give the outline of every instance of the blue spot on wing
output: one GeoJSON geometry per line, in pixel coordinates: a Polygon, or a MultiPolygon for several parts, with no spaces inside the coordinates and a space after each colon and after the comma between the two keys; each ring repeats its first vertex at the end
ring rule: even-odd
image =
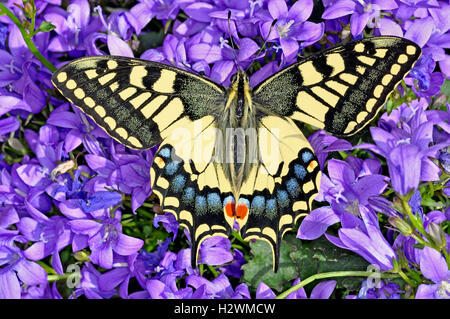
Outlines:
{"type": "MultiPolygon", "coordinates": [[[[182,175],[176,175],[174,179],[173,179],[171,184],[172,186],[173,191],[177,193],[181,191],[184,187],[186,182],[186,178],[182,175]]],[[[192,197],[193,199],[193,196],[192,197]]]]}
{"type": "Polygon", "coordinates": [[[162,148],[159,152],[159,155],[165,158],[169,158],[171,153],[170,149],[166,147],[162,148]]]}
{"type": "Polygon", "coordinates": [[[178,170],[179,162],[171,161],[173,162],[168,163],[165,168],[165,171],[167,175],[173,175],[178,170]]]}
{"type": "Polygon", "coordinates": [[[218,211],[220,212],[222,208],[222,204],[221,202],[220,195],[217,193],[211,193],[207,195],[207,201],[209,210],[213,212],[214,211],[218,211]]]}
{"type": "Polygon", "coordinates": [[[195,195],[195,191],[193,187],[189,187],[185,189],[184,193],[182,198],[186,205],[192,204],[195,195]]]}
{"type": "Polygon", "coordinates": [[[295,176],[299,179],[304,179],[304,178],[307,174],[306,170],[303,166],[299,164],[295,164],[294,167],[294,172],[295,176]]]}
{"type": "Polygon", "coordinates": [[[289,204],[289,198],[288,193],[284,190],[278,190],[277,193],[277,197],[279,205],[284,208],[285,206],[286,208],[289,204]]]}
{"type": "Polygon", "coordinates": [[[300,189],[298,181],[294,178],[292,178],[287,181],[286,186],[287,190],[292,197],[295,198],[300,194],[300,189]]]}
{"type": "Polygon", "coordinates": [[[227,196],[224,200],[223,205],[224,208],[226,204],[230,202],[232,203],[236,202],[235,201],[234,197],[230,195],[231,196],[227,196]]]}
{"type": "Polygon", "coordinates": [[[276,217],[277,211],[277,203],[276,199],[268,199],[266,203],[266,211],[269,218],[272,219],[276,217]]]}
{"type": "Polygon", "coordinates": [[[265,200],[264,196],[258,195],[253,198],[251,206],[251,213],[257,215],[263,213],[265,208],[265,200]]]}
{"type": "Polygon", "coordinates": [[[302,154],[302,158],[304,162],[305,163],[309,162],[313,157],[313,154],[311,152],[307,151],[306,151],[302,154]]]}
{"type": "Polygon", "coordinates": [[[195,208],[197,213],[202,214],[206,213],[207,211],[207,206],[206,197],[202,195],[198,195],[195,200],[195,208]]]}

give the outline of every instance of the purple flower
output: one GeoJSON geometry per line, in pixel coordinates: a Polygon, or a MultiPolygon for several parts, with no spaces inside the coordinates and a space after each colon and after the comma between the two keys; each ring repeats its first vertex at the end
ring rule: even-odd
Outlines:
{"type": "Polygon", "coordinates": [[[42,259],[52,254],[52,266],[59,275],[64,273],[59,254],[59,251],[68,245],[71,244],[72,236],[71,232],[67,225],[67,221],[65,218],[58,216],[53,216],[49,218],[43,218],[39,220],[27,217],[22,218],[17,225],[20,232],[28,240],[34,242],[31,246],[24,251],[23,255],[30,260],[37,261],[42,259]]]}
{"type": "Polygon", "coordinates": [[[362,226],[351,228],[341,228],[338,232],[339,238],[326,234],[327,239],[337,246],[342,248],[351,250],[366,259],[370,263],[378,265],[382,271],[393,269],[393,260],[397,258],[394,251],[381,232],[378,219],[376,213],[371,209],[361,205],[360,204],[359,209],[363,223],[362,226]]]}
{"type": "Polygon", "coordinates": [[[157,279],[148,279],[146,286],[146,291],[139,292],[131,294],[130,297],[132,299],[187,299],[204,299],[204,289],[199,289],[194,293],[192,287],[180,288],[169,285],[167,285],[163,282],[157,279]]]}
{"type": "Polygon", "coordinates": [[[6,40],[8,32],[8,27],[4,24],[0,22],[0,50],[5,50],[6,46],[6,40]]]}
{"type": "Polygon", "coordinates": [[[412,189],[416,189],[420,181],[431,181],[438,180],[440,171],[438,166],[431,161],[429,157],[437,158],[439,149],[448,146],[450,141],[445,141],[432,146],[433,138],[433,126],[440,123],[440,119],[435,118],[425,111],[427,105],[425,100],[416,101],[411,102],[410,106],[403,104],[389,115],[385,114],[380,118],[379,127],[371,127],[371,133],[376,145],[368,144],[361,144],[357,146],[361,148],[371,149],[370,150],[385,157],[388,165],[392,186],[400,194],[405,195],[412,189]]]}
{"type": "Polygon", "coordinates": [[[138,35],[141,31],[153,17],[155,17],[160,20],[164,20],[173,19],[177,16],[179,9],[179,5],[177,0],[140,0],[138,4],[137,4],[131,8],[128,14],[133,17],[129,19],[138,35]]]}
{"type": "MultiPolygon", "coordinates": [[[[150,164],[153,158],[152,151],[129,153],[125,151],[124,147],[111,141],[111,159],[108,159],[103,156],[97,155],[86,155],[85,158],[90,168],[95,171],[98,175],[90,181],[91,193],[95,193],[99,189],[97,185],[101,185],[116,189],[126,194],[131,194],[131,201],[133,212],[139,207],[151,193],[151,186],[149,173],[150,169],[150,164]]],[[[89,192],[89,187],[84,189],[89,192]]]]}
{"type": "Polygon", "coordinates": [[[72,231],[78,234],[88,235],[89,239],[88,240],[89,246],[92,252],[90,259],[93,263],[97,264],[106,269],[111,269],[113,265],[113,252],[123,256],[127,256],[137,252],[142,246],[144,242],[140,239],[134,238],[124,234],[121,231],[121,227],[120,220],[116,218],[105,218],[98,222],[98,221],[87,219],[73,220],[69,222],[72,231]]]}
{"type": "Polygon", "coordinates": [[[327,7],[322,16],[323,19],[334,19],[348,15],[351,15],[350,22],[350,26],[351,34],[355,37],[359,35],[367,25],[376,22],[380,16],[380,10],[391,10],[398,7],[394,0],[369,0],[365,1],[351,0],[339,0],[335,2],[331,2],[331,6],[327,7]]]}
{"type": "Polygon", "coordinates": [[[248,288],[245,284],[239,284],[234,290],[225,274],[221,274],[211,281],[197,275],[191,275],[186,278],[186,284],[191,286],[198,290],[204,286],[204,293],[207,298],[214,299],[250,299],[250,294],[248,288]]]}
{"type": "Polygon", "coordinates": [[[423,284],[419,285],[416,295],[416,299],[450,299],[450,272],[444,257],[439,252],[432,248],[426,246],[423,249],[420,258],[420,270],[425,277],[431,280],[434,284],[423,284]]]}
{"type": "Polygon", "coordinates": [[[422,47],[423,53],[421,57],[408,75],[405,81],[419,97],[427,97],[438,94],[445,79],[444,75],[439,72],[434,72],[437,61],[442,61],[444,66],[448,59],[445,54],[444,48],[449,46],[447,36],[435,31],[436,27],[432,17],[426,17],[421,19],[416,19],[405,24],[406,31],[403,35],[402,27],[389,18],[384,18],[380,20],[380,31],[382,35],[393,35],[407,38],[422,47]],[[417,81],[417,85],[414,85],[414,81],[417,81]]]}
{"type": "Polygon", "coordinates": [[[90,263],[86,263],[81,270],[81,280],[75,291],[73,296],[71,298],[75,297],[77,298],[84,295],[89,299],[108,299],[117,294],[115,289],[105,290],[100,289],[98,284],[99,278],[102,274],[90,263]]]}
{"type": "Polygon", "coordinates": [[[421,196],[420,191],[416,190],[409,200],[408,199],[408,204],[410,205],[413,214],[416,214],[421,217],[422,220],[423,216],[423,209],[421,206],[422,197],[421,196]]]}
{"type": "Polygon", "coordinates": [[[207,264],[212,266],[221,265],[231,261],[233,257],[230,251],[231,249],[231,244],[228,238],[225,238],[220,236],[216,236],[211,238],[206,239],[202,244],[200,248],[200,259],[199,263],[207,264]]]}
{"type": "Polygon", "coordinates": [[[322,170],[324,168],[324,164],[327,158],[329,152],[351,150],[353,145],[347,141],[333,136],[328,134],[322,130],[318,130],[309,136],[308,140],[313,148],[322,170]]]}
{"type": "MultiPolygon", "coordinates": [[[[0,116],[10,111],[14,114],[21,114],[25,119],[29,112],[34,113],[39,113],[46,104],[46,96],[43,91],[44,88],[49,88],[48,81],[51,74],[44,68],[37,71],[41,63],[37,61],[28,49],[17,26],[11,26],[8,40],[9,52],[5,50],[0,50],[0,58],[2,62],[0,65],[0,87],[8,90],[1,91],[0,100],[1,104],[0,109],[0,116]],[[37,83],[43,83],[46,85],[40,84],[37,83]]],[[[48,38],[38,34],[34,40],[39,48],[46,47],[48,38]]]]}
{"type": "Polygon", "coordinates": [[[399,285],[394,283],[386,283],[380,280],[375,287],[374,285],[370,286],[368,280],[364,280],[359,291],[358,295],[350,295],[346,296],[346,299],[400,299],[402,291],[399,289],[399,285]]]}
{"type": "Polygon", "coordinates": [[[246,262],[244,255],[240,250],[235,248],[233,251],[233,261],[230,265],[226,265],[219,268],[219,269],[223,271],[224,274],[228,276],[232,276],[237,278],[241,278],[244,272],[243,273],[242,267],[246,262]]]}
{"type": "MultiPolygon", "coordinates": [[[[335,280],[330,280],[328,281],[323,281],[317,284],[312,290],[309,299],[329,299],[335,288],[337,283],[335,280]]],[[[256,295],[256,299],[274,299],[276,296],[274,292],[264,282],[260,282],[257,288],[256,295]]],[[[308,299],[305,291],[303,287],[289,294],[285,299],[308,299]]],[[[298,278],[293,282],[292,287],[298,284],[302,281],[298,278]]]]}
{"type": "Polygon", "coordinates": [[[13,117],[9,117],[5,119],[0,119],[0,141],[4,140],[3,136],[4,136],[19,129],[20,125],[20,121],[17,118],[13,117]]]}
{"type": "Polygon", "coordinates": [[[97,210],[109,208],[121,203],[122,199],[122,195],[120,193],[112,191],[100,191],[96,192],[85,201],[81,201],[81,206],[85,213],[89,213],[93,212],[97,210]]]}
{"type": "Polygon", "coordinates": [[[385,176],[377,174],[380,169],[380,165],[378,161],[368,159],[364,161],[349,157],[346,161],[353,162],[351,166],[349,163],[333,159],[328,162],[328,167],[329,177],[324,174],[322,175],[321,188],[316,200],[321,201],[325,200],[332,205],[330,206],[321,207],[312,211],[302,222],[299,228],[297,236],[298,238],[311,240],[320,237],[329,228],[327,227],[340,221],[344,228],[351,228],[362,225],[360,218],[360,208],[364,205],[368,205],[368,199],[373,196],[377,196],[383,192],[387,185],[385,176]]]}
{"type": "Polygon", "coordinates": [[[269,15],[261,25],[261,33],[264,39],[271,41],[278,39],[282,48],[287,61],[292,61],[296,56],[300,47],[297,41],[302,41],[302,47],[308,46],[319,40],[322,36],[324,31],[324,27],[323,23],[316,24],[312,22],[306,21],[311,15],[314,4],[312,0],[301,0],[296,2],[288,9],[286,2],[283,0],[270,0],[268,4],[269,15]],[[274,19],[278,20],[269,35],[270,28],[274,19]]]}
{"type": "Polygon", "coordinates": [[[49,283],[31,286],[26,287],[23,292],[22,295],[22,299],[63,299],[63,298],[57,289],[57,284],[55,281],[51,286],[49,283]]]}
{"type": "Polygon", "coordinates": [[[108,50],[111,55],[134,57],[133,51],[130,47],[121,37],[130,38],[131,24],[130,26],[125,14],[120,16],[117,12],[116,15],[112,15],[108,18],[108,22],[105,21],[101,6],[96,6],[93,11],[97,12],[105,30],[107,31],[107,34],[96,32],[91,34],[88,39],[89,45],[87,49],[90,55],[105,55],[105,53],[99,49],[98,50],[97,43],[98,41],[106,43],[108,50]]]}
{"type": "Polygon", "coordinates": [[[1,238],[5,236],[0,235],[0,299],[21,299],[21,284],[32,285],[47,284],[47,275],[45,271],[41,266],[34,262],[27,260],[20,249],[16,247],[13,241],[19,241],[26,244],[26,240],[23,240],[18,237],[14,238],[1,238]]]}
{"type": "Polygon", "coordinates": [[[93,33],[101,29],[102,25],[99,18],[90,16],[91,11],[88,0],[72,0],[67,8],[67,12],[60,8],[54,7],[45,14],[44,17],[46,21],[51,21],[54,26],[56,27],[54,31],[57,33],[57,36],[53,37],[48,47],[48,51],[59,52],[69,52],[72,56],[77,57],[81,55],[83,51],[87,50],[87,44],[86,39],[93,33]]]}
{"type": "Polygon", "coordinates": [[[162,222],[162,224],[165,230],[170,233],[173,233],[173,239],[174,241],[177,235],[179,226],[178,222],[172,213],[165,213],[164,215],[156,214],[153,220],[153,224],[155,228],[159,228],[159,222],[162,222]]]}

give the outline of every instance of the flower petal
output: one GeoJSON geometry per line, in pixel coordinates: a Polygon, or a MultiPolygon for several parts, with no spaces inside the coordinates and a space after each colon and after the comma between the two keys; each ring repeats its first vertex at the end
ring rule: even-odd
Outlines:
{"type": "Polygon", "coordinates": [[[140,239],[136,238],[123,234],[119,234],[118,236],[118,240],[113,248],[114,251],[120,255],[125,256],[131,255],[132,254],[136,252],[143,246],[144,242],[140,239]]]}
{"type": "Polygon", "coordinates": [[[285,1],[283,0],[270,0],[268,4],[268,8],[269,12],[273,19],[278,19],[282,18],[286,16],[288,12],[288,8],[285,1]]]}
{"type": "Polygon", "coordinates": [[[329,226],[339,222],[339,216],[328,206],[324,207],[321,207],[314,210],[304,218],[300,226],[297,234],[297,238],[303,239],[312,240],[316,239],[323,235],[329,226]]]}
{"type": "Polygon", "coordinates": [[[351,14],[355,12],[356,5],[355,1],[349,0],[340,0],[333,4],[333,5],[326,9],[322,15],[323,20],[324,19],[334,19],[351,14]]]}
{"type": "Polygon", "coordinates": [[[311,292],[310,299],[327,299],[330,297],[334,290],[336,286],[337,282],[334,280],[331,280],[327,281],[321,282],[315,286],[311,292]]]}
{"type": "Polygon", "coordinates": [[[21,287],[18,279],[14,271],[7,271],[7,272],[0,274],[0,299],[21,299],[21,287]]]}
{"type": "Polygon", "coordinates": [[[432,280],[436,283],[439,283],[444,280],[448,280],[449,276],[448,269],[445,259],[441,254],[441,253],[434,249],[430,247],[425,246],[421,254],[420,259],[420,267],[421,271],[425,277],[432,280]]]}

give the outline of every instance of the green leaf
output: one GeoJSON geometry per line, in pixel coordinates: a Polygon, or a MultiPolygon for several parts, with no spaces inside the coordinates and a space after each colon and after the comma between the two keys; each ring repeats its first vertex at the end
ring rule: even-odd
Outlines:
{"type": "MultiPolygon", "coordinates": [[[[270,247],[265,241],[256,241],[250,244],[252,256],[246,265],[243,266],[244,274],[244,279],[250,287],[256,288],[261,281],[279,292],[289,288],[295,278],[305,279],[315,274],[320,273],[338,271],[366,271],[369,263],[358,255],[348,250],[342,249],[333,245],[324,236],[314,241],[302,241],[291,234],[284,237],[281,246],[279,271],[275,274],[272,270],[272,259],[267,257],[272,255],[270,247]]],[[[350,290],[358,289],[364,277],[344,277],[342,278],[336,278],[338,288],[344,288],[350,290]]]]}
{"type": "Polygon", "coordinates": [[[40,25],[38,29],[38,31],[43,32],[49,32],[55,29],[57,27],[52,24],[52,23],[47,21],[43,21],[40,25]]]}
{"type": "Polygon", "coordinates": [[[140,42],[140,49],[143,51],[161,46],[165,37],[164,31],[162,30],[157,31],[159,32],[155,32],[143,33],[138,37],[140,42]]]}
{"type": "Polygon", "coordinates": [[[441,92],[439,92],[447,97],[447,101],[449,101],[450,93],[450,80],[446,80],[441,87],[441,92]]]}

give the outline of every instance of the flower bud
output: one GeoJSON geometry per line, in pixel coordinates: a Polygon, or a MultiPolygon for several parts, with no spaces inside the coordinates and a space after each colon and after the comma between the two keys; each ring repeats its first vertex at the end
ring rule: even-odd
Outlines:
{"type": "Polygon", "coordinates": [[[86,251],[82,250],[74,253],[74,256],[77,261],[86,262],[90,262],[89,255],[86,251]]]}
{"type": "Polygon", "coordinates": [[[26,17],[31,19],[35,14],[36,12],[33,4],[29,1],[24,2],[24,12],[26,17]]]}
{"type": "Polygon", "coordinates": [[[51,175],[52,180],[55,180],[58,175],[65,173],[75,168],[76,166],[76,164],[74,160],[68,160],[68,161],[61,163],[54,168],[51,172],[50,177],[51,175]]]}
{"type": "Polygon", "coordinates": [[[440,225],[433,222],[428,223],[428,232],[434,243],[441,249],[445,247],[445,235],[443,230],[441,226],[440,225]]]}
{"type": "Polygon", "coordinates": [[[402,234],[406,236],[410,236],[413,232],[413,229],[411,225],[400,217],[389,217],[388,220],[389,223],[393,226],[402,234]]]}
{"type": "Polygon", "coordinates": [[[446,147],[446,148],[440,150],[439,155],[439,161],[441,165],[443,170],[446,174],[450,175],[450,147],[446,147]]]}
{"type": "Polygon", "coordinates": [[[14,137],[12,137],[8,139],[8,143],[10,147],[11,147],[15,150],[21,153],[22,154],[26,154],[27,152],[26,148],[24,146],[20,141],[20,140],[14,137]]]}

